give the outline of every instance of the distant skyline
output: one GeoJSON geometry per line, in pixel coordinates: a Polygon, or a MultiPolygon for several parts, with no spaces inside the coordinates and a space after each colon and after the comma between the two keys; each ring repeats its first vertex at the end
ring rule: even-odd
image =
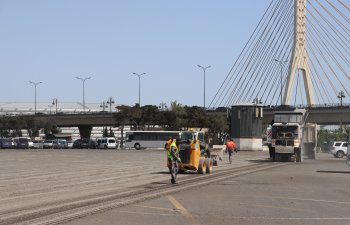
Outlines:
{"type": "Polygon", "coordinates": [[[203,106],[203,70],[196,65],[211,66],[206,72],[206,103],[207,107],[269,4],[270,0],[225,0],[219,1],[201,0],[186,0],[172,1],[150,0],[146,1],[136,0],[125,1],[111,0],[65,0],[55,1],[33,0],[0,0],[0,25],[1,29],[0,42],[1,47],[0,60],[0,73],[1,79],[0,102],[34,102],[34,87],[29,81],[42,82],[37,88],[37,102],[51,102],[55,98],[63,102],[82,102],[82,82],[75,77],[92,77],[85,84],[85,103],[99,103],[107,100],[111,96],[117,104],[133,105],[138,103],[138,78],[133,73],[147,73],[141,79],[141,105],[158,105],[163,102],[169,105],[173,100],[188,106],[194,105],[203,106]]]}

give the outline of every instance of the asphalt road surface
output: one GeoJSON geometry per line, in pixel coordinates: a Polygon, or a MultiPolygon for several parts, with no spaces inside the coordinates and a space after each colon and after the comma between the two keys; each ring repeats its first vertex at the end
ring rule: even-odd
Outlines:
{"type": "Polygon", "coordinates": [[[255,224],[263,225],[268,224],[279,225],[283,224],[290,225],[324,225],[346,225],[350,224],[350,167],[346,166],[344,159],[336,159],[327,154],[318,154],[316,161],[306,160],[302,163],[286,163],[282,166],[275,169],[265,170],[248,175],[240,176],[201,187],[185,190],[155,199],[118,208],[65,223],[65,225],[91,225],[95,224],[114,225],[150,224],[157,225],[178,225],[182,224],[195,225],[236,224],[242,225],[255,224]]]}
{"type": "MultiPolygon", "coordinates": [[[[56,214],[60,217],[59,212],[72,210],[81,207],[100,204],[117,198],[125,193],[145,189],[144,185],[152,183],[170,183],[170,178],[166,164],[166,152],[162,150],[147,150],[143,151],[129,150],[70,150],[0,150],[0,224],[18,224],[29,220],[28,224],[39,224],[38,220],[30,221],[33,219],[40,218],[46,215],[56,214]]],[[[266,153],[243,153],[237,155],[235,164],[220,163],[214,170],[218,171],[248,165],[254,163],[246,159],[262,159],[266,153]]],[[[181,175],[182,178],[191,175],[181,175]]]]}
{"type": "Polygon", "coordinates": [[[267,152],[240,152],[235,156],[233,164],[228,164],[226,154],[212,175],[183,174],[179,176],[180,185],[170,186],[170,176],[167,171],[164,150],[148,150],[144,151],[122,150],[0,150],[0,224],[58,224],[73,225],[120,224],[124,225],[139,224],[186,224],[195,225],[220,224],[350,224],[350,167],[346,166],[344,159],[336,159],[327,154],[319,154],[316,161],[306,160],[302,163],[273,163],[267,160],[267,152]],[[247,174],[239,170],[246,171],[259,164],[266,167],[247,174]],[[236,175],[214,180],[215,176],[223,172],[236,175]],[[148,198],[149,189],[165,193],[148,198]],[[120,200],[123,196],[129,196],[124,202],[120,200]],[[184,185],[192,180],[192,186],[184,185]]]}

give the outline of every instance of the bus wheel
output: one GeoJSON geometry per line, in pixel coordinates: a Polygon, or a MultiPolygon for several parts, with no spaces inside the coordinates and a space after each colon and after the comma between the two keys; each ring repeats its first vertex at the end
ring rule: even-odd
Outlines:
{"type": "Polygon", "coordinates": [[[134,147],[136,150],[140,150],[141,148],[140,144],[138,143],[137,142],[134,146],[134,147]]]}

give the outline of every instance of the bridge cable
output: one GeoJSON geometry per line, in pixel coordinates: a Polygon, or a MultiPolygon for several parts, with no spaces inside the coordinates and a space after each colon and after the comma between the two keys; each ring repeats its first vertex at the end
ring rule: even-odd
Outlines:
{"type": "Polygon", "coordinates": [[[338,0],[339,3],[344,6],[344,8],[348,10],[350,13],[350,9],[344,2],[343,4],[342,0],[338,0]]]}
{"type": "MultiPolygon", "coordinates": [[[[251,99],[255,96],[255,97],[259,97],[259,94],[262,88],[262,84],[259,83],[266,77],[267,73],[267,68],[272,64],[271,61],[274,62],[272,56],[275,55],[277,50],[282,49],[282,41],[281,39],[288,27],[288,23],[286,21],[288,18],[288,13],[286,12],[287,13],[282,13],[283,17],[284,18],[280,20],[280,25],[281,26],[277,27],[277,31],[276,34],[270,42],[269,46],[267,48],[267,52],[266,50],[263,54],[264,56],[258,67],[256,67],[254,72],[255,74],[257,69],[260,73],[260,76],[257,75],[248,89],[252,90],[250,95],[248,97],[248,90],[246,95],[247,99],[251,99]],[[258,81],[256,83],[256,79],[259,77],[258,81]],[[256,89],[259,89],[257,93],[256,94],[256,89]],[[281,28],[281,27],[282,25],[285,25],[281,28]]],[[[290,7],[289,11],[291,11],[293,7],[290,7]]],[[[278,26],[278,24],[275,25],[278,26]]]]}
{"type": "MultiPolygon", "coordinates": [[[[253,63],[251,63],[256,57],[262,55],[256,52],[261,50],[262,49],[258,47],[264,44],[262,44],[267,38],[267,34],[268,36],[269,32],[271,29],[270,23],[268,23],[265,27],[265,28],[256,44],[254,49],[251,53],[251,58],[250,56],[249,64],[245,66],[245,71],[242,75],[241,77],[242,78],[246,71],[248,70],[248,73],[243,80],[241,79],[239,80],[243,82],[242,84],[238,86],[244,85],[244,83],[246,83],[246,87],[249,81],[249,79],[247,83],[246,80],[251,70],[251,67],[248,66],[253,63]],[[248,69],[249,67],[249,71],[248,69]]],[[[241,99],[241,93],[240,97],[238,94],[240,94],[236,92],[230,95],[236,97],[234,100],[230,99],[231,103],[230,101],[231,105],[234,101],[237,102],[241,99]],[[237,97],[238,95],[239,99],[237,101],[237,97]]],[[[275,8],[274,12],[271,16],[269,21],[271,22],[276,15],[276,10],[277,12],[279,6],[275,8]]],[[[242,90],[247,89],[245,88],[247,87],[243,88],[238,92],[242,93],[242,91],[242,90]]],[[[275,19],[274,21],[276,21],[276,18],[275,19]]]]}
{"type": "MultiPolygon", "coordinates": [[[[257,94],[255,95],[260,96],[260,92],[262,91],[266,92],[266,86],[265,84],[268,79],[270,71],[272,71],[271,67],[276,66],[278,64],[274,62],[274,59],[279,58],[285,58],[285,54],[283,54],[283,51],[287,50],[291,51],[291,47],[288,47],[287,43],[291,44],[291,35],[293,24],[293,22],[290,18],[290,21],[285,21],[286,24],[282,30],[277,40],[278,43],[280,43],[278,47],[276,46],[278,45],[274,45],[273,52],[271,52],[270,62],[268,63],[267,64],[265,60],[265,67],[262,74],[265,74],[265,76],[260,76],[260,78],[258,84],[259,84],[261,80],[263,81],[257,94]]],[[[275,67],[275,70],[278,70],[279,66],[275,67]]],[[[292,13],[293,11],[293,6],[291,9],[292,13]]],[[[286,14],[286,18],[290,15],[286,14]]],[[[270,80],[272,78],[271,74],[270,76],[270,80]]],[[[261,98],[263,98],[262,95],[261,98]]]]}
{"type": "MultiPolygon", "coordinates": [[[[327,35],[328,39],[332,39],[328,36],[331,36],[333,40],[334,40],[348,53],[346,54],[350,54],[350,47],[348,47],[346,43],[338,36],[339,39],[336,38],[333,34],[333,33],[337,34],[336,31],[332,30],[332,31],[327,30],[327,28],[315,17],[311,11],[308,11],[308,13],[314,20],[317,24],[319,28],[320,27],[325,34],[327,35]]],[[[307,17],[306,17],[307,19],[309,18],[307,17]]]]}
{"type": "MultiPolygon", "coordinates": [[[[317,44],[313,44],[316,43],[311,39],[310,38],[310,42],[314,47],[315,45],[316,50],[318,51],[326,64],[333,74],[337,79],[341,86],[344,88],[348,95],[349,95],[349,93],[343,83],[344,82],[341,82],[337,74],[334,70],[332,66],[329,64],[329,60],[326,60],[329,58],[325,57],[325,56],[322,51],[317,44]]],[[[317,38],[316,39],[317,41],[317,38]]]]}
{"type": "Polygon", "coordinates": [[[347,27],[338,19],[322,4],[317,0],[315,0],[322,8],[338,25],[341,29],[342,28],[345,33],[350,36],[350,34],[347,32],[350,32],[350,29],[347,27]]]}
{"type": "MultiPolygon", "coordinates": [[[[277,14],[274,21],[273,22],[273,23],[277,22],[276,23],[273,29],[273,24],[271,24],[265,35],[263,40],[262,40],[260,45],[256,52],[254,54],[254,59],[251,60],[255,60],[252,66],[255,65],[255,69],[254,67],[250,67],[248,72],[246,78],[249,76],[250,77],[248,81],[244,82],[245,86],[241,89],[240,94],[235,96],[238,98],[238,101],[247,101],[248,99],[243,97],[244,95],[247,96],[246,92],[252,88],[257,77],[257,75],[254,76],[255,73],[257,69],[261,66],[263,61],[265,61],[266,58],[268,54],[266,53],[271,50],[272,46],[277,46],[274,42],[276,36],[272,38],[273,33],[274,34],[278,27],[278,23],[280,19],[279,15],[277,14]],[[249,83],[252,81],[253,80],[252,86],[248,87],[249,83]]],[[[279,14],[284,15],[282,9],[279,14]]]]}
{"type": "MultiPolygon", "coordinates": [[[[268,24],[264,27],[263,31],[254,46],[254,47],[250,53],[250,55],[248,59],[247,57],[248,62],[247,63],[244,67],[243,73],[241,75],[236,86],[242,87],[240,86],[244,85],[240,82],[244,83],[247,77],[248,76],[244,76],[244,75],[249,67],[250,63],[251,65],[252,60],[256,54],[255,54],[261,41],[263,36],[264,36],[269,25],[269,23],[266,23],[268,24]],[[243,76],[245,78],[242,80],[243,76]]],[[[238,91],[243,89],[239,89],[237,88],[232,91],[228,100],[229,102],[225,104],[233,104],[235,100],[231,98],[235,98],[237,95],[236,91],[237,92],[240,92],[238,91]]],[[[277,6],[273,11],[272,15],[270,16],[270,20],[268,21],[271,21],[277,10],[277,6]]],[[[280,4],[279,2],[278,6],[280,4]]]]}
{"type": "MultiPolygon", "coordinates": [[[[343,40],[343,39],[349,43],[350,43],[350,40],[344,36],[342,32],[341,32],[328,21],[327,18],[326,18],[321,14],[317,8],[316,9],[310,1],[309,0],[309,4],[316,12],[325,23],[327,23],[327,24],[332,31],[342,40],[343,40]],[[339,37],[340,34],[343,37],[339,37]]],[[[347,47],[347,44],[346,45],[347,47]]]]}
{"type": "MultiPolygon", "coordinates": [[[[314,43],[310,38],[310,44],[315,47],[315,48],[319,53],[319,54],[323,60],[327,65],[329,69],[333,72],[333,74],[337,79],[340,84],[344,88],[348,95],[349,95],[349,93],[346,89],[342,83],[339,79],[335,72],[329,64],[326,58],[322,52],[314,43]]],[[[313,51],[311,47],[310,49],[313,53],[314,56],[317,60],[319,64],[319,66],[321,66],[323,68],[316,55],[313,51]]],[[[331,83],[333,84],[329,78],[327,74],[328,73],[324,73],[324,74],[330,82],[331,83]]],[[[335,93],[337,93],[336,89],[335,88],[335,93]]]]}
{"type": "Polygon", "coordinates": [[[344,14],[332,3],[328,0],[326,0],[329,5],[336,11],[337,11],[340,16],[349,23],[350,23],[350,19],[344,14]]]}
{"type": "MultiPolygon", "coordinates": [[[[266,21],[264,21],[264,24],[262,24],[261,29],[258,30],[261,32],[258,33],[257,33],[256,37],[258,37],[258,34],[260,33],[260,37],[264,32],[266,28],[267,25],[264,25],[267,21],[268,23],[268,18],[271,18],[276,10],[274,9],[277,7],[278,7],[281,1],[276,4],[276,5],[267,16],[266,19],[266,21]]],[[[229,97],[227,99],[225,105],[227,106],[232,102],[231,100],[233,97],[235,92],[233,91],[231,91],[231,93],[229,97]]],[[[235,84],[236,88],[237,87],[241,86],[239,84],[242,78],[242,76],[241,76],[238,81],[238,84],[235,84]]],[[[244,66],[243,64],[240,68],[239,72],[236,74],[240,74],[241,73],[243,68],[244,68],[244,66]]],[[[245,60],[244,64],[246,64],[251,56],[247,56],[245,60]]],[[[252,55],[253,53],[254,48],[249,51],[249,55],[252,55]]],[[[252,45],[257,42],[256,40],[252,45]]],[[[230,87],[234,87],[233,85],[230,87]]],[[[256,47],[256,44],[255,45],[256,47]]],[[[244,72],[243,73],[244,75],[244,72]]]]}
{"type": "Polygon", "coordinates": [[[318,43],[318,45],[320,45],[324,47],[325,51],[330,57],[339,68],[349,80],[350,78],[350,77],[344,69],[339,63],[339,61],[335,58],[333,54],[329,48],[325,43],[323,40],[325,40],[324,35],[323,37],[321,33],[322,38],[317,38],[317,36],[312,33],[310,29],[310,38],[312,35],[313,39],[312,37],[313,41],[315,39],[318,43]]]}
{"type": "MultiPolygon", "coordinates": [[[[327,42],[328,43],[324,45],[332,46],[336,51],[335,51],[344,62],[345,63],[350,67],[350,62],[339,48],[330,37],[328,32],[322,33],[308,17],[307,18],[306,17],[307,21],[311,26],[310,29],[311,29],[316,33],[320,34],[324,34],[328,37],[323,37],[323,41],[327,42]]],[[[348,53],[349,55],[350,53],[350,52],[348,53]]],[[[346,50],[345,48],[344,50],[346,50]]]]}
{"type": "Polygon", "coordinates": [[[209,106],[209,107],[213,105],[214,103],[214,106],[217,106],[218,102],[221,98],[223,93],[226,89],[229,82],[226,82],[229,77],[230,77],[230,81],[231,80],[233,76],[230,76],[231,73],[236,66],[237,64],[240,60],[243,53],[247,53],[245,51],[246,49],[251,43],[252,38],[254,38],[256,32],[259,32],[258,29],[259,28],[261,23],[264,23],[264,21],[266,18],[266,16],[270,10],[273,5],[274,1],[271,1],[268,7],[264,13],[258,24],[254,30],[252,34],[245,45],[231,69],[227,75],[224,81],[221,85],[219,89],[212,100],[209,106]],[[221,88],[225,85],[224,89],[221,88]],[[221,92],[220,96],[217,95],[221,92]]]}

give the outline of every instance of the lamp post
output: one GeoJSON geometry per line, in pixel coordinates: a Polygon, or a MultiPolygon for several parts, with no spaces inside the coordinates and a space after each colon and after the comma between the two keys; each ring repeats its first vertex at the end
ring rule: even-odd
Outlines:
{"type": "Polygon", "coordinates": [[[142,76],[147,74],[145,73],[140,74],[136,73],[133,73],[133,74],[138,76],[138,80],[139,90],[139,100],[138,104],[139,102],[139,107],[141,107],[140,102],[140,85],[141,81],[140,83],[141,77],[142,76]]]}
{"type": "Polygon", "coordinates": [[[85,114],[85,81],[89,79],[91,79],[91,77],[84,78],[76,77],[76,79],[78,79],[82,81],[83,89],[83,111],[85,114]]]}
{"type": "Polygon", "coordinates": [[[205,98],[206,100],[206,90],[205,92],[206,86],[206,69],[210,68],[212,66],[207,66],[205,67],[200,65],[196,65],[200,68],[202,68],[204,75],[204,110],[206,106],[205,98]]]}
{"type": "Polygon", "coordinates": [[[105,112],[105,109],[109,107],[108,106],[105,101],[103,101],[100,106],[102,108],[102,112],[105,112]]]}
{"type": "Polygon", "coordinates": [[[115,103],[112,97],[109,97],[107,103],[108,104],[109,104],[110,112],[111,114],[112,108],[112,104],[114,104],[115,103]]]}
{"type": "Polygon", "coordinates": [[[35,88],[35,112],[34,115],[36,115],[36,95],[37,91],[36,90],[37,90],[37,86],[43,82],[35,82],[29,81],[29,83],[33,84],[35,88]]]}
{"type": "Polygon", "coordinates": [[[56,98],[54,98],[52,104],[53,105],[57,106],[56,107],[56,115],[58,111],[57,101],[59,100],[56,98]]]}
{"type": "Polygon", "coordinates": [[[50,116],[51,114],[51,107],[52,109],[53,105],[48,105],[48,106],[50,110],[50,116]]]}
{"type": "Polygon", "coordinates": [[[158,108],[162,111],[168,110],[167,109],[167,104],[163,102],[160,103],[158,108]]]}
{"type": "Polygon", "coordinates": [[[283,69],[284,63],[288,63],[286,62],[288,61],[282,60],[275,59],[275,61],[279,63],[281,70],[281,88],[280,92],[281,100],[281,105],[283,105],[283,97],[282,93],[283,87],[283,77],[282,79],[283,75],[283,69]]]}
{"type": "Polygon", "coordinates": [[[345,98],[345,93],[342,91],[340,91],[337,97],[340,99],[340,107],[341,111],[340,122],[340,127],[342,133],[343,131],[342,121],[343,119],[342,120],[343,112],[343,98],[345,98]]]}

